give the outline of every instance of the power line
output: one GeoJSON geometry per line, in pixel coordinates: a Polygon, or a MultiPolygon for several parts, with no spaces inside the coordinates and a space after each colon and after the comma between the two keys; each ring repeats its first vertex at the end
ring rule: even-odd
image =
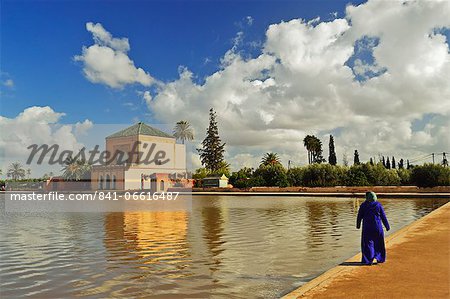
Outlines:
{"type": "Polygon", "coordinates": [[[423,156],[420,156],[415,158],[409,159],[409,162],[418,162],[423,160],[428,159],[428,158],[433,156],[433,153],[429,154],[427,154],[423,156]]]}

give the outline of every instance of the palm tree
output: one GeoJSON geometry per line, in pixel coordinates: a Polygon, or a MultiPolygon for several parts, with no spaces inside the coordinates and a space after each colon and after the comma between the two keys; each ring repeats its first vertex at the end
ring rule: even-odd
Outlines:
{"type": "Polygon", "coordinates": [[[174,136],[177,140],[181,140],[184,145],[186,139],[187,140],[190,141],[194,139],[194,135],[193,130],[190,125],[189,122],[185,121],[181,121],[177,122],[174,128],[173,133],[174,136]]]}
{"type": "Polygon", "coordinates": [[[322,155],[322,142],[316,136],[312,135],[307,135],[304,139],[303,141],[304,145],[308,152],[308,160],[309,164],[316,163],[320,163],[325,161],[322,155]]]}
{"type": "Polygon", "coordinates": [[[313,136],[312,147],[313,150],[312,151],[313,154],[312,163],[321,163],[325,161],[322,154],[323,153],[322,148],[322,142],[317,137],[313,136]]]}
{"type": "Polygon", "coordinates": [[[91,169],[91,165],[87,163],[83,160],[79,159],[78,160],[72,157],[68,157],[65,162],[65,165],[62,170],[63,171],[63,175],[62,175],[65,180],[73,180],[78,181],[84,178],[91,169]]]}
{"type": "Polygon", "coordinates": [[[314,139],[315,137],[311,135],[307,135],[303,140],[304,145],[307,150],[308,154],[308,163],[312,165],[313,159],[314,139]]]}
{"type": "Polygon", "coordinates": [[[267,166],[281,164],[280,159],[277,153],[266,153],[263,157],[260,164],[261,165],[267,166]]]}
{"type": "Polygon", "coordinates": [[[16,180],[21,179],[25,177],[25,169],[23,169],[23,166],[18,162],[13,162],[9,167],[7,172],[7,176],[13,178],[11,179],[16,180]]]}

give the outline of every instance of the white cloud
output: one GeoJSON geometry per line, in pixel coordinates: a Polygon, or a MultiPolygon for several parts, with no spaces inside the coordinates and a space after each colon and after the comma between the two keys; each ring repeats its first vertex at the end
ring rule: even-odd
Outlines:
{"type": "Polygon", "coordinates": [[[145,100],[147,104],[151,104],[150,103],[152,99],[152,97],[149,91],[145,91],[142,96],[144,100],[145,100]]]}
{"type": "Polygon", "coordinates": [[[93,126],[93,122],[87,119],[85,121],[81,122],[77,122],[75,125],[74,131],[76,136],[85,135],[89,129],[91,129],[93,126]]]}
{"type": "Polygon", "coordinates": [[[247,24],[247,25],[251,26],[252,25],[254,20],[252,16],[246,16],[246,19],[245,17],[247,24]]]}
{"type": "MultiPolygon", "coordinates": [[[[92,122],[88,120],[71,125],[67,125],[59,124],[60,119],[66,114],[56,112],[50,107],[33,106],[26,109],[13,118],[9,118],[0,116],[0,146],[0,165],[8,166],[12,162],[18,161],[24,165],[30,153],[30,149],[26,149],[31,145],[36,144],[40,145],[45,144],[51,145],[58,144],[61,150],[71,150],[76,151],[82,148],[83,145],[77,140],[77,136],[92,127],[92,122]]],[[[26,165],[26,168],[33,168],[33,175],[41,175],[49,170],[59,172],[62,166],[58,165],[53,167],[45,165],[37,166],[36,164],[26,165]]]]}
{"type": "MultiPolygon", "coordinates": [[[[430,152],[447,151],[450,110],[450,84],[450,58],[448,41],[438,28],[450,28],[450,1],[385,1],[371,0],[358,6],[347,5],[345,16],[328,21],[317,18],[310,20],[297,19],[270,25],[267,29],[265,42],[257,47],[262,51],[258,56],[249,59],[240,48],[243,44],[244,33],[241,29],[233,40],[233,45],[220,60],[220,68],[200,84],[195,82],[195,74],[185,67],[179,67],[179,79],[165,83],[158,82],[155,94],[146,91],[140,93],[155,117],[161,122],[174,123],[182,119],[189,120],[198,134],[196,144],[200,142],[208,122],[208,110],[212,107],[217,110],[220,134],[227,145],[227,158],[234,168],[242,165],[257,166],[262,154],[269,151],[278,152],[285,165],[289,159],[295,165],[304,164],[307,159],[301,140],[308,134],[316,134],[324,142],[324,156],[327,157],[328,134],[334,133],[338,160],[346,151],[350,161],[353,150],[358,149],[363,160],[382,154],[407,158],[430,152]],[[425,115],[436,115],[426,121],[422,129],[414,129],[412,124],[425,115]],[[373,54],[373,58],[369,63],[358,51],[361,47],[373,54]],[[365,79],[361,82],[355,80],[355,74],[365,79]]],[[[87,23],[87,30],[93,34],[94,45],[83,47],[83,54],[74,58],[83,62],[85,76],[91,81],[118,88],[135,83],[148,86],[156,81],[143,68],[137,68],[127,54],[130,49],[128,39],[114,37],[99,24],[87,23]]],[[[240,24],[245,20],[248,26],[254,21],[248,16],[240,24]]]]}
{"type": "Polygon", "coordinates": [[[87,30],[92,33],[95,43],[104,46],[109,47],[118,51],[122,52],[126,52],[130,50],[130,46],[127,38],[113,38],[111,34],[107,31],[104,28],[100,23],[94,24],[92,22],[88,22],[86,25],[87,30]]]}
{"type": "Polygon", "coordinates": [[[265,43],[259,56],[246,60],[237,50],[237,45],[242,41],[243,33],[238,33],[233,46],[223,57],[220,70],[206,77],[203,85],[192,81],[194,74],[185,68],[180,71],[179,79],[161,86],[158,92],[148,104],[156,117],[165,122],[175,122],[181,119],[189,119],[197,132],[203,132],[207,125],[209,108],[214,107],[218,114],[219,128],[222,139],[226,142],[231,164],[239,157],[239,165],[243,165],[242,159],[248,152],[252,156],[247,158],[254,164],[265,151],[278,151],[284,160],[291,159],[296,164],[306,162],[306,155],[301,140],[307,134],[318,134],[324,143],[324,156],[327,156],[328,134],[334,132],[339,159],[346,150],[350,159],[354,149],[358,149],[363,160],[379,153],[407,158],[421,154],[446,150],[448,137],[443,134],[449,129],[448,121],[450,114],[450,86],[450,59],[448,42],[435,28],[450,28],[450,2],[446,1],[392,1],[370,1],[357,7],[348,6],[345,18],[322,22],[318,19],[308,21],[297,19],[270,25],[267,30],[265,43]],[[357,59],[352,70],[346,63],[355,53],[355,43],[365,37],[377,38],[379,43],[367,45],[373,49],[374,64],[369,64],[357,59]],[[414,131],[411,123],[429,113],[437,114],[423,130],[414,131]],[[364,74],[369,71],[376,74],[363,82],[356,81],[353,73],[364,74]]]}
{"type": "Polygon", "coordinates": [[[10,88],[14,87],[14,85],[15,85],[13,80],[12,79],[8,79],[4,81],[3,85],[10,88]]]}
{"type": "Polygon", "coordinates": [[[149,86],[155,81],[150,75],[141,68],[137,68],[127,54],[130,48],[127,38],[115,38],[98,23],[96,25],[90,22],[86,24],[87,30],[91,32],[95,43],[88,47],[84,46],[82,49],[82,54],[74,57],[75,60],[83,62],[83,71],[86,78],[93,83],[101,83],[113,88],[121,88],[128,84],[133,84],[137,83],[145,86],[149,86]]]}
{"type": "Polygon", "coordinates": [[[369,75],[374,74],[374,75],[378,74],[384,70],[385,69],[379,66],[380,65],[373,64],[369,64],[364,62],[360,59],[359,58],[354,61],[354,63],[353,70],[355,74],[361,76],[365,79],[369,79],[369,75]]]}

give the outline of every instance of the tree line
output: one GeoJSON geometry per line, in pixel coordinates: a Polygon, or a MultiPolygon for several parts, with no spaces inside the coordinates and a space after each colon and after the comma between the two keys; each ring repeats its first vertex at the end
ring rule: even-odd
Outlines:
{"type": "Polygon", "coordinates": [[[444,165],[427,164],[415,167],[402,159],[397,162],[394,157],[387,157],[381,156],[376,163],[372,157],[367,163],[361,163],[358,149],[353,152],[353,165],[349,167],[345,155],[343,159],[344,166],[337,165],[337,158],[335,150],[334,137],[330,134],[329,143],[329,151],[328,162],[323,156],[322,143],[320,139],[313,135],[307,135],[303,140],[303,144],[307,151],[308,159],[308,166],[285,169],[277,153],[269,152],[264,155],[258,168],[254,169],[246,167],[231,173],[229,165],[224,159],[225,145],[220,139],[214,110],[210,108],[209,125],[206,132],[206,136],[202,143],[202,148],[198,149],[203,168],[197,169],[193,176],[196,181],[196,186],[201,186],[201,179],[209,175],[220,175],[224,174],[230,178],[230,183],[236,188],[247,188],[259,186],[274,186],[278,187],[297,186],[317,187],[328,186],[361,186],[416,185],[421,187],[444,186],[450,185],[450,169],[444,165]]]}
{"type": "Polygon", "coordinates": [[[245,167],[233,173],[230,177],[230,184],[237,188],[248,188],[261,186],[276,187],[286,187],[290,186],[307,187],[361,186],[404,186],[413,185],[421,187],[450,186],[450,168],[437,164],[426,164],[407,169],[388,169],[379,163],[373,165],[367,162],[353,165],[349,167],[327,164],[312,164],[305,166],[286,169],[280,163],[274,164],[267,164],[263,163],[256,169],[245,167]]]}
{"type": "MultiPolygon", "coordinates": [[[[419,186],[448,185],[450,180],[449,169],[444,165],[426,164],[422,166],[415,166],[410,163],[401,159],[397,162],[394,156],[390,157],[380,156],[378,163],[371,157],[368,163],[361,163],[358,150],[353,151],[353,165],[349,168],[346,155],[343,156],[343,166],[338,166],[335,148],[334,137],[330,134],[328,147],[329,151],[328,162],[323,156],[322,143],[320,139],[313,135],[307,135],[303,140],[303,144],[307,151],[308,161],[308,166],[285,169],[277,153],[269,152],[264,155],[258,168],[254,169],[245,167],[235,172],[231,172],[230,164],[226,162],[224,157],[225,149],[225,143],[220,140],[216,112],[211,108],[209,112],[209,124],[206,130],[206,136],[197,150],[203,167],[196,170],[192,177],[196,180],[197,186],[201,183],[201,179],[207,176],[223,174],[230,178],[230,183],[239,188],[245,188],[257,186],[306,186],[311,187],[344,185],[351,186],[378,185],[406,185],[415,184],[419,186]]],[[[91,166],[85,162],[68,157],[62,170],[64,180],[78,180],[85,179],[90,174],[91,166]]],[[[173,130],[173,136],[184,144],[186,140],[194,140],[194,133],[188,121],[183,120],[177,122],[173,130]]],[[[10,165],[7,172],[7,177],[13,180],[25,179],[26,174],[30,175],[31,170],[25,170],[20,163],[16,162],[10,165]]],[[[52,174],[45,174],[43,180],[54,175],[52,174]]]]}

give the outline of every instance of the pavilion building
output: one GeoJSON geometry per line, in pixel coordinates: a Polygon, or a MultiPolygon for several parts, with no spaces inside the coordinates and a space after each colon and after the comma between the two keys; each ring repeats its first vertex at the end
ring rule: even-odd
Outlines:
{"type": "Polygon", "coordinates": [[[140,122],[134,125],[106,137],[106,151],[110,153],[113,158],[115,154],[117,159],[112,159],[109,163],[101,165],[94,165],[91,174],[91,188],[94,190],[134,190],[143,189],[158,192],[164,191],[173,186],[178,178],[186,178],[186,152],[185,145],[176,143],[176,139],[172,136],[156,128],[150,126],[140,122]]]}

